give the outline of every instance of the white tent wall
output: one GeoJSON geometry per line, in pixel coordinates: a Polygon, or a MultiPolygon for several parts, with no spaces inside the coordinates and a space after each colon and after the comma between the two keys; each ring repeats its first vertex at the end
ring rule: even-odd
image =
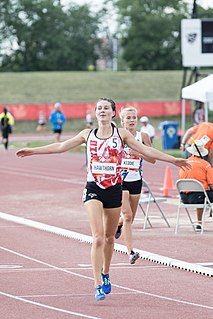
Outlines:
{"type": "Polygon", "coordinates": [[[187,99],[192,100],[199,101],[204,103],[205,115],[205,121],[208,121],[208,111],[211,104],[212,106],[213,100],[213,74],[212,74],[208,76],[199,81],[196,82],[182,89],[182,126],[181,124],[182,130],[182,135],[184,135],[185,131],[185,100],[187,99]]]}

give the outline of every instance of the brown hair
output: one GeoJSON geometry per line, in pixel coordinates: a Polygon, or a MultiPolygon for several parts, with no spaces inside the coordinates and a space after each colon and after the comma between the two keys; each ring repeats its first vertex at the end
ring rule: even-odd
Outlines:
{"type": "Polygon", "coordinates": [[[109,102],[111,105],[112,109],[115,113],[114,117],[113,115],[114,118],[116,114],[116,103],[111,99],[104,97],[102,98],[101,98],[97,101],[103,101],[101,100],[109,102]]]}

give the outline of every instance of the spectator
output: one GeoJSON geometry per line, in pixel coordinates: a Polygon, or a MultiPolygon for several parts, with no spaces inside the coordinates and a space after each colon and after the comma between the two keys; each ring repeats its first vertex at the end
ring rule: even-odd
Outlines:
{"type": "Polygon", "coordinates": [[[14,124],[14,118],[10,112],[9,113],[7,108],[4,108],[2,113],[0,115],[0,120],[2,136],[2,142],[4,145],[6,151],[8,148],[9,138],[9,134],[13,133],[12,132],[12,128],[14,124]]]}
{"type": "MultiPolygon", "coordinates": [[[[212,166],[213,164],[213,123],[208,122],[204,122],[192,127],[187,130],[184,135],[182,139],[182,142],[180,148],[184,152],[186,148],[186,145],[190,146],[193,142],[193,140],[200,140],[203,142],[204,146],[208,151],[208,155],[205,159],[209,161],[212,166]]],[[[186,151],[186,158],[190,156],[189,155],[186,151]]]]}
{"type": "Polygon", "coordinates": [[[61,110],[61,105],[60,103],[56,103],[54,106],[55,110],[51,113],[49,120],[52,124],[52,130],[55,135],[55,142],[59,142],[60,140],[61,134],[63,130],[63,126],[66,121],[65,115],[64,114],[61,110]]]}
{"type": "Polygon", "coordinates": [[[86,122],[87,128],[93,128],[93,121],[94,121],[93,117],[93,113],[91,111],[87,111],[86,118],[86,122]]]}
{"type": "Polygon", "coordinates": [[[153,126],[149,123],[149,121],[148,117],[144,116],[140,118],[140,123],[141,121],[142,125],[140,132],[143,133],[147,133],[149,136],[152,144],[153,142],[153,140],[155,136],[155,130],[153,126]]]}
{"type": "Polygon", "coordinates": [[[35,130],[39,131],[37,132],[42,131],[46,129],[46,117],[44,112],[42,111],[40,111],[39,114],[37,129],[35,130]]]}
{"type": "Polygon", "coordinates": [[[203,122],[204,122],[205,118],[204,106],[203,102],[197,101],[196,100],[196,105],[195,109],[193,113],[193,125],[195,126],[203,122]]]}
{"type": "MultiPolygon", "coordinates": [[[[188,162],[191,166],[191,170],[187,170],[179,169],[179,179],[195,179],[199,181],[203,186],[207,193],[211,202],[213,202],[213,169],[210,164],[203,159],[208,153],[208,150],[204,147],[204,143],[200,140],[196,140],[195,143],[188,147],[187,146],[187,151],[192,155],[188,158],[188,162]]],[[[204,194],[201,192],[192,192],[188,193],[182,192],[181,197],[183,203],[188,204],[204,204],[204,194]]],[[[201,232],[201,225],[202,221],[203,209],[201,208],[197,208],[197,215],[198,225],[196,225],[196,230],[201,232]]]]}

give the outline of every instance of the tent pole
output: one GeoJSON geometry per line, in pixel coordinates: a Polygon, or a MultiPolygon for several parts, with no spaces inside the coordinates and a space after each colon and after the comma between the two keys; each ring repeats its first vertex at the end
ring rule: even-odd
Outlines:
{"type": "Polygon", "coordinates": [[[185,99],[182,99],[182,117],[181,132],[181,133],[182,138],[185,133],[185,99]]]}

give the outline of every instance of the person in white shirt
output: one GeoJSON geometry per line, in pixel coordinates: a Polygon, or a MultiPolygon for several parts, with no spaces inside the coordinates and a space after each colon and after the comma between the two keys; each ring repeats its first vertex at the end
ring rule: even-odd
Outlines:
{"type": "MultiPolygon", "coordinates": [[[[137,210],[141,192],[142,188],[142,171],[143,159],[147,160],[152,163],[156,161],[146,157],[141,157],[139,153],[132,150],[126,145],[124,145],[124,149],[122,161],[121,165],[122,171],[122,205],[121,209],[122,213],[119,222],[115,237],[117,240],[120,236],[122,231],[127,249],[130,264],[134,264],[140,256],[138,252],[134,251],[133,247],[132,228],[132,224],[134,220],[137,210]]],[[[136,130],[138,118],[137,117],[137,109],[130,106],[120,110],[121,125],[132,134],[136,141],[147,146],[151,147],[151,143],[150,138],[148,134],[139,132],[136,130]]]]}
{"type": "Polygon", "coordinates": [[[153,126],[149,123],[149,121],[148,117],[144,116],[140,118],[140,122],[142,123],[142,126],[140,130],[141,133],[147,133],[149,136],[152,144],[153,142],[153,140],[155,136],[155,130],[153,126]]]}

